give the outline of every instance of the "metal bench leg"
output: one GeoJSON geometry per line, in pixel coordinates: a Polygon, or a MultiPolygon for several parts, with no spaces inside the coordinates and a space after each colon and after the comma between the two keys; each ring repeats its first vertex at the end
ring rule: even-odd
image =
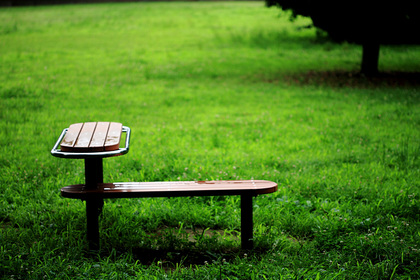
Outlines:
{"type": "Polygon", "coordinates": [[[98,250],[99,248],[99,221],[98,219],[102,209],[103,204],[103,200],[101,199],[90,199],[86,200],[86,206],[87,228],[87,239],[89,243],[89,249],[92,250],[98,250]]]}
{"type": "Polygon", "coordinates": [[[241,239],[242,249],[248,250],[253,249],[253,203],[252,199],[253,199],[252,195],[241,195],[241,239]]]}
{"type": "Polygon", "coordinates": [[[97,184],[102,183],[103,183],[103,165],[102,158],[86,158],[85,161],[85,184],[87,188],[95,189],[97,188],[97,184]]]}
{"type": "MultiPolygon", "coordinates": [[[[103,206],[103,199],[101,198],[86,199],[86,206],[87,228],[87,239],[89,243],[89,250],[99,250],[99,216],[102,210],[103,206]]],[[[85,182],[86,188],[92,189],[96,189],[98,184],[103,182],[103,165],[102,158],[94,158],[90,159],[86,158],[85,161],[85,182]]]]}

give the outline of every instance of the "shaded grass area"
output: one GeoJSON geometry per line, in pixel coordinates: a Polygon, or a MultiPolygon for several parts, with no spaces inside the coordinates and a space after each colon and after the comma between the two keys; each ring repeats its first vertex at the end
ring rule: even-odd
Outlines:
{"type": "Polygon", "coordinates": [[[303,17],[290,24],[288,16],[257,2],[221,3],[137,3],[14,8],[0,10],[0,204],[0,272],[4,279],[50,278],[65,279],[103,278],[266,279],[415,279],[419,277],[419,128],[420,120],[418,79],[420,51],[418,47],[384,47],[379,66],[384,75],[370,80],[357,74],[362,49],[354,45],[338,45],[317,40],[314,30],[305,28],[310,22],[303,17]],[[83,201],[60,198],[60,187],[84,182],[83,161],[52,158],[50,151],[62,129],[72,123],[85,121],[117,121],[132,128],[133,134],[129,155],[104,160],[104,180],[108,182],[129,181],[149,181],[263,179],[278,182],[278,193],[256,197],[254,208],[256,249],[250,252],[240,251],[240,210],[238,197],[158,198],[107,200],[100,223],[102,250],[96,254],[89,252],[85,236],[85,210],[83,201]]]}
{"type": "MultiPolygon", "coordinates": [[[[416,72],[382,72],[375,76],[369,77],[366,76],[357,71],[318,71],[309,71],[305,73],[298,73],[284,76],[283,79],[288,84],[318,85],[326,85],[332,87],[370,88],[392,87],[407,88],[413,88],[414,90],[420,86],[420,73],[416,72]]],[[[274,80],[270,82],[279,82],[274,80]]]]}

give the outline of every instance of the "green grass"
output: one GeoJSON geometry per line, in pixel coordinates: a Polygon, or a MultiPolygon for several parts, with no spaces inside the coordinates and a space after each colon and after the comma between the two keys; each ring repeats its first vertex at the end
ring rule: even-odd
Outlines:
{"type": "Polygon", "coordinates": [[[177,2],[50,6],[0,9],[0,276],[5,279],[159,279],[168,278],[191,279],[418,279],[420,275],[419,187],[420,183],[420,99],[418,78],[420,55],[419,46],[382,47],[379,67],[387,76],[370,79],[355,74],[360,67],[361,47],[350,44],[339,45],[317,39],[315,30],[302,28],[311,22],[302,17],[293,23],[288,21],[289,15],[265,8],[262,2],[177,2]],[[104,159],[105,181],[174,181],[178,180],[263,179],[278,182],[279,192],[255,198],[254,219],[255,251],[240,251],[240,213],[238,197],[161,198],[107,200],[101,222],[101,251],[97,254],[89,253],[85,235],[85,209],[82,201],[60,198],[60,187],[84,181],[83,161],[52,158],[50,151],[62,129],[73,123],[86,121],[119,121],[132,129],[131,150],[126,156],[104,159]]]}

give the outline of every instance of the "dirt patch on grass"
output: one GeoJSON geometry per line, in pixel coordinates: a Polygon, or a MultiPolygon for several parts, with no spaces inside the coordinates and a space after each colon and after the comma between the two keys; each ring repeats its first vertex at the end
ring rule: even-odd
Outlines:
{"type": "Polygon", "coordinates": [[[219,240],[223,240],[227,239],[232,240],[239,241],[239,237],[236,232],[228,232],[224,230],[220,229],[207,229],[203,228],[187,229],[182,229],[164,228],[159,230],[153,234],[157,237],[165,237],[168,233],[173,236],[179,239],[183,239],[193,243],[197,242],[201,239],[205,238],[208,239],[219,240]]]}

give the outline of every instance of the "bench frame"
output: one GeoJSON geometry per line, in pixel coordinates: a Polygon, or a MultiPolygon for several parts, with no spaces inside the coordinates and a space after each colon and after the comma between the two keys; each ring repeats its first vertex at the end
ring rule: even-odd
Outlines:
{"type": "MultiPolygon", "coordinates": [[[[147,197],[172,197],[195,196],[209,196],[240,195],[241,199],[241,244],[243,249],[248,250],[253,249],[253,197],[262,194],[271,193],[277,191],[277,184],[269,181],[216,181],[208,182],[204,181],[196,182],[183,182],[190,184],[214,184],[216,185],[232,183],[245,184],[263,183],[268,186],[261,188],[240,187],[214,190],[208,189],[202,190],[198,188],[170,190],[170,187],[179,182],[158,182],[164,186],[168,186],[168,190],[160,191],[156,190],[127,192],[126,191],[114,192],[105,190],[114,188],[117,183],[111,184],[104,184],[103,179],[103,158],[126,154],[129,150],[130,135],[131,133],[130,128],[123,126],[121,131],[126,132],[125,147],[114,151],[94,152],[64,152],[58,149],[58,148],[68,129],[64,129],[53,148],[51,154],[56,157],[77,159],[84,159],[85,163],[85,184],[68,186],[61,189],[61,196],[69,198],[86,200],[87,233],[87,238],[90,250],[98,250],[100,241],[99,228],[99,215],[101,214],[105,198],[124,198],[147,197]]],[[[151,183],[118,183],[123,185],[134,184],[156,184],[156,181],[151,183]]]]}

